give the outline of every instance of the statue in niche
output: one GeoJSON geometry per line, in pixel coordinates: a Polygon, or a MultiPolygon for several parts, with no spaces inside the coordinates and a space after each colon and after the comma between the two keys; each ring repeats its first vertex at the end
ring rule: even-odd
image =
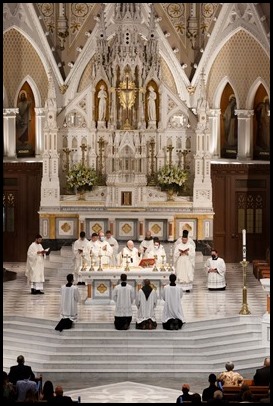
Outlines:
{"type": "Polygon", "coordinates": [[[151,86],[149,86],[148,91],[149,89],[148,102],[148,120],[151,121],[156,121],[156,99],[157,97],[156,92],[155,92],[153,87],[151,86]]]}
{"type": "Polygon", "coordinates": [[[224,122],[224,126],[226,145],[231,146],[233,146],[237,144],[237,118],[235,115],[235,109],[237,108],[235,95],[231,94],[229,98],[229,102],[227,107],[223,115],[224,122]]]}
{"type": "Polygon", "coordinates": [[[31,101],[27,101],[27,95],[26,91],[22,90],[19,97],[20,100],[18,104],[19,113],[16,116],[16,131],[17,139],[24,145],[28,142],[29,138],[28,131],[29,133],[29,126],[31,119],[31,110],[30,112],[31,101]]]}
{"type": "Polygon", "coordinates": [[[105,121],[106,119],[106,115],[107,97],[107,93],[104,85],[101,85],[98,94],[99,103],[98,106],[98,120],[101,121],[105,121]]]}
{"type": "Polygon", "coordinates": [[[256,145],[259,149],[264,150],[269,150],[270,140],[270,118],[269,113],[270,109],[269,98],[266,96],[263,101],[263,102],[258,103],[258,104],[255,109],[255,114],[257,122],[256,145]]]}

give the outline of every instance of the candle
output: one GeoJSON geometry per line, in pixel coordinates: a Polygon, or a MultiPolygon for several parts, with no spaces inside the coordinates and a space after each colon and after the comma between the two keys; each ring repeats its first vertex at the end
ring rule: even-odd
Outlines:
{"type": "Polygon", "coordinates": [[[244,228],[242,231],[242,241],[244,247],[246,244],[246,231],[244,228]]]}

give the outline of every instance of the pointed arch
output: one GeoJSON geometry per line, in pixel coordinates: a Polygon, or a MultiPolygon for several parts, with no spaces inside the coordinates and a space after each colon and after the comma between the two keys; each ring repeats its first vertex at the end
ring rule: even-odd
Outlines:
{"type": "Polygon", "coordinates": [[[215,93],[213,97],[213,107],[211,108],[215,108],[219,109],[220,107],[221,98],[226,85],[229,83],[233,90],[236,98],[237,104],[237,108],[239,108],[239,100],[237,92],[232,80],[227,76],[225,76],[220,82],[217,87],[215,93]]]}
{"type": "MultiPolygon", "coordinates": [[[[19,27],[15,25],[13,25],[7,28],[3,33],[4,36],[9,30],[14,29],[16,30],[29,41],[32,46],[38,55],[43,65],[46,72],[47,72],[50,70],[50,66],[46,57],[46,53],[43,53],[41,49],[39,48],[37,44],[31,36],[30,36],[23,30],[19,27]]],[[[54,69],[54,72],[56,72],[56,69],[54,69]]]]}
{"type": "Polygon", "coordinates": [[[260,77],[258,77],[253,83],[250,88],[246,99],[246,109],[253,109],[254,100],[257,90],[261,84],[263,85],[268,95],[270,95],[270,92],[264,80],[260,77]]]}
{"type": "Polygon", "coordinates": [[[41,104],[41,96],[38,88],[35,81],[34,81],[30,75],[28,75],[23,78],[18,87],[16,92],[14,102],[14,106],[17,107],[17,101],[19,92],[21,89],[24,83],[27,82],[31,88],[34,96],[35,104],[36,107],[42,107],[41,104]]]}

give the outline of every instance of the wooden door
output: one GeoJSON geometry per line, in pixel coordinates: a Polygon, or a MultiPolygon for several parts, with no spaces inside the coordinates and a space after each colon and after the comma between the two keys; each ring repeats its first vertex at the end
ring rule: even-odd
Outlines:
{"type": "Polygon", "coordinates": [[[36,234],[39,233],[39,214],[42,172],[42,163],[37,162],[33,163],[17,162],[19,163],[4,163],[3,194],[3,260],[6,262],[25,262],[29,244],[34,240],[36,234]]]}
{"type": "Polygon", "coordinates": [[[269,245],[269,214],[270,176],[269,165],[249,165],[243,164],[237,165],[213,164],[211,168],[212,178],[214,218],[214,228],[213,245],[226,262],[239,262],[243,260],[242,247],[242,230],[246,228],[246,238],[247,260],[251,261],[256,258],[265,258],[266,252],[269,245]]]}

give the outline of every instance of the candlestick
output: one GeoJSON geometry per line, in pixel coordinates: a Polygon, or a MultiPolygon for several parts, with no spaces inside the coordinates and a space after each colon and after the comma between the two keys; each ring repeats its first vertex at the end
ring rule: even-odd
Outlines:
{"type": "Polygon", "coordinates": [[[130,263],[129,259],[129,255],[127,253],[125,257],[126,259],[126,265],[124,271],[128,272],[130,270],[129,267],[129,263],[130,263]]]}
{"type": "Polygon", "coordinates": [[[240,262],[243,268],[243,282],[242,297],[242,301],[243,301],[241,309],[239,313],[239,314],[244,315],[246,315],[251,314],[251,313],[248,308],[247,299],[247,295],[246,276],[246,269],[249,263],[249,262],[244,259],[244,260],[240,262]]]}
{"type": "Polygon", "coordinates": [[[103,271],[101,264],[101,257],[102,259],[101,249],[100,249],[98,257],[99,259],[99,266],[97,270],[98,271],[103,271]]]}
{"type": "Polygon", "coordinates": [[[246,231],[244,228],[242,231],[242,243],[245,247],[246,243],[246,231]]]}
{"type": "Polygon", "coordinates": [[[158,259],[157,255],[154,255],[154,257],[155,261],[154,266],[152,271],[155,272],[159,271],[158,270],[156,263],[157,265],[157,257],[158,259]]]}

